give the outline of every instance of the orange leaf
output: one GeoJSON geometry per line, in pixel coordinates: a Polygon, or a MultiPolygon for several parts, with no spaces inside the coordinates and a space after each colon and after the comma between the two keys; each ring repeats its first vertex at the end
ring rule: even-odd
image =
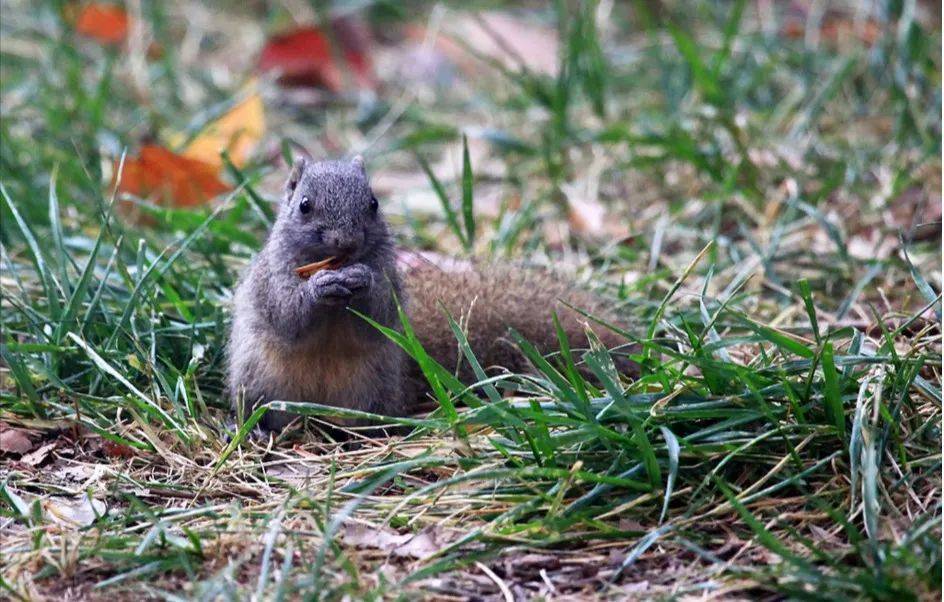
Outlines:
{"type": "Polygon", "coordinates": [[[208,125],[186,148],[181,155],[185,157],[201,161],[211,165],[218,169],[222,169],[221,151],[227,151],[233,164],[239,167],[245,164],[253,148],[264,134],[265,124],[263,104],[259,95],[254,93],[217,120],[208,125]]]}
{"type": "MultiPolygon", "coordinates": [[[[218,179],[218,169],[206,162],[176,154],[162,147],[154,145],[147,145],[142,147],[138,157],[126,158],[118,191],[144,198],[149,198],[161,204],[180,207],[190,207],[200,205],[230,189],[218,179]]],[[[117,176],[118,163],[116,161],[115,168],[117,176]]]]}
{"type": "Polygon", "coordinates": [[[129,27],[129,19],[124,9],[118,5],[99,3],[89,3],[82,7],[76,18],[75,25],[77,33],[94,39],[103,44],[120,44],[126,39],[129,27]]]}
{"type": "Polygon", "coordinates": [[[335,38],[341,47],[344,57],[344,64],[339,67],[334,58],[328,38],[318,29],[311,27],[299,28],[273,38],[264,46],[259,59],[259,70],[265,72],[276,72],[279,76],[278,81],[284,85],[297,86],[324,87],[334,92],[341,92],[344,80],[341,68],[348,67],[355,82],[361,87],[372,88],[374,84],[371,63],[366,53],[367,35],[365,28],[358,22],[347,19],[337,19],[333,23],[335,38]]]}

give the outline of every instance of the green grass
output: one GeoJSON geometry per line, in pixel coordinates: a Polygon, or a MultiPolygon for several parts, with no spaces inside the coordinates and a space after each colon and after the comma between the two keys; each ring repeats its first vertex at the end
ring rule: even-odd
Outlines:
{"type": "MultiPolygon", "coordinates": [[[[264,84],[269,131],[250,165],[227,171],[236,191],[206,208],[185,211],[137,202],[144,222],[128,221],[109,186],[112,161],[150,135],[193,134],[229,104],[252,69],[250,46],[287,17],[277,5],[225,3],[212,13],[188,3],[141,3],[144,23],[163,52],[149,63],[76,37],[57,4],[3,1],[0,29],[2,228],[0,421],[32,432],[36,446],[53,445],[35,465],[9,453],[0,468],[3,595],[256,599],[502,595],[670,598],[687,594],[744,597],[939,599],[941,594],[941,223],[940,25],[910,2],[879,4],[868,16],[883,33],[871,46],[851,38],[807,40],[782,34],[788,15],[777,2],[769,15],[752,3],[556,3],[515,12],[558,31],[561,42],[557,76],[500,63],[459,38],[477,71],[429,94],[382,71],[385,86],[375,98],[339,98],[313,109],[264,84]],[[307,428],[270,441],[248,438],[252,417],[234,434],[222,388],[222,358],[232,286],[264,235],[285,169],[275,164],[272,147],[289,153],[296,142],[312,149],[364,150],[379,188],[388,174],[419,176],[412,188],[380,190],[400,243],[433,251],[563,264],[616,303],[635,326],[624,335],[639,346],[640,377],[621,374],[599,342],[560,339],[560,352],[543,358],[525,339],[517,342],[534,367],[526,373],[485,372],[454,321],[457,343],[480,380],[465,383],[427,357],[409,327],[387,333],[419,361],[433,386],[436,411],[386,422],[407,427],[398,436],[337,438],[323,421],[359,413],[309,404],[271,403],[309,416],[307,428]],[[567,221],[572,194],[590,183],[607,212],[606,232],[584,232],[567,221]],[[76,524],[64,519],[88,498],[102,504],[76,524]],[[456,169],[437,170],[447,155],[456,169]]],[[[377,3],[365,14],[383,28],[407,18],[395,4],[377,3]]],[[[848,22],[865,8],[842,6],[848,22]]],[[[447,7],[447,22],[470,13],[447,7]]]]}

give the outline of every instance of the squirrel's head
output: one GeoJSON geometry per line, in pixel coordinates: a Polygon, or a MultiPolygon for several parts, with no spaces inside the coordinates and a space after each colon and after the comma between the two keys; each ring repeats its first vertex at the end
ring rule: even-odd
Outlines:
{"type": "Polygon", "coordinates": [[[370,252],[374,246],[386,243],[387,235],[386,225],[380,212],[378,202],[371,189],[362,158],[358,156],[349,161],[324,161],[314,162],[304,159],[296,161],[286,185],[283,199],[273,231],[275,240],[283,252],[308,261],[316,261],[330,257],[336,257],[350,263],[370,252]]]}

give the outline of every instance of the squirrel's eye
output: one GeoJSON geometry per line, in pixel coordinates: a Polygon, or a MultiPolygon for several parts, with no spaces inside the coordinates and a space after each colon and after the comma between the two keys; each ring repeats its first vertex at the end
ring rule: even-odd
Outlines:
{"type": "Polygon", "coordinates": [[[311,211],[311,204],[309,199],[306,195],[302,200],[299,206],[301,213],[306,214],[311,211]]]}
{"type": "Polygon", "coordinates": [[[376,213],[378,209],[379,206],[377,198],[373,196],[371,198],[370,204],[370,208],[372,212],[376,213]]]}

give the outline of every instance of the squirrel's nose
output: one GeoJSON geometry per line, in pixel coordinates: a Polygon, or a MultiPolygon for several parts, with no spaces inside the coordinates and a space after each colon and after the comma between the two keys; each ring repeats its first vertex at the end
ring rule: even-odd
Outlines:
{"type": "Polygon", "coordinates": [[[348,236],[343,234],[333,233],[325,236],[325,242],[336,250],[339,254],[344,255],[352,253],[358,249],[360,242],[353,236],[348,236]]]}

